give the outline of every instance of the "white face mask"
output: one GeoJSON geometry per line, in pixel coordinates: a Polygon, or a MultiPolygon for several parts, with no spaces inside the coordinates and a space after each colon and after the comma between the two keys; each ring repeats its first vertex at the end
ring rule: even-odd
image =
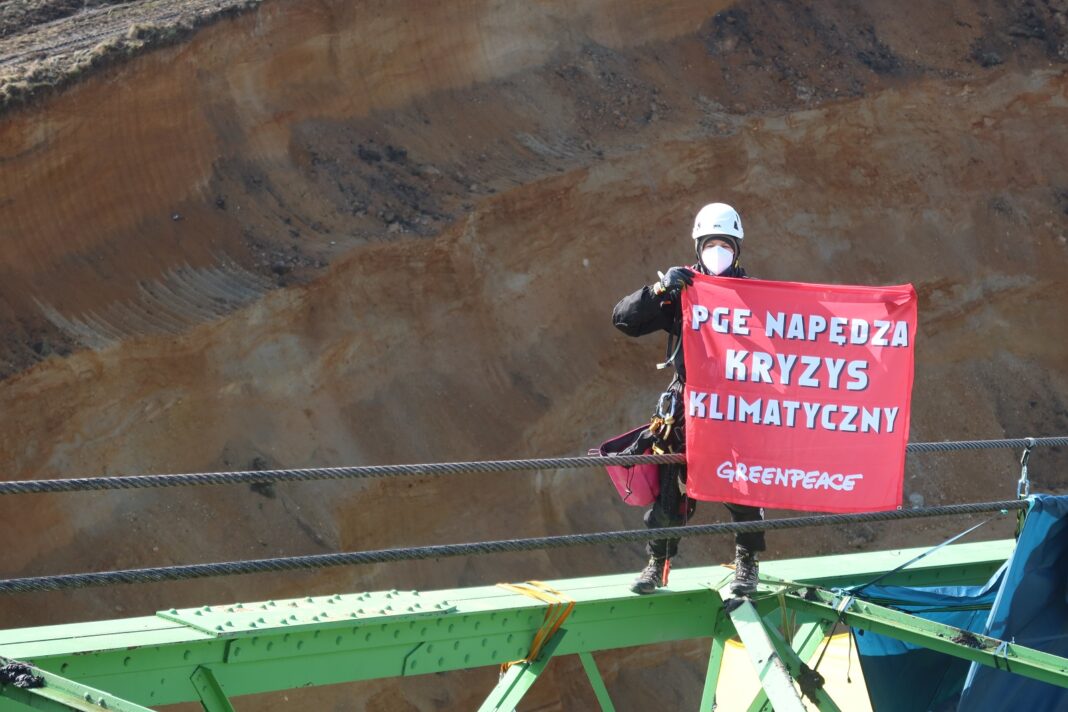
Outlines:
{"type": "Polygon", "coordinates": [[[734,261],[734,254],[731,250],[720,245],[712,245],[702,250],[701,255],[702,262],[709,271],[715,275],[719,275],[728,270],[734,261]]]}

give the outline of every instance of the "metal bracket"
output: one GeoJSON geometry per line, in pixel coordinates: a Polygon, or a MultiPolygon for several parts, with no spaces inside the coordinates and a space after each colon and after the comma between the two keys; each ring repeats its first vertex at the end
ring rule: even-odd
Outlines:
{"type": "Polygon", "coordinates": [[[217,679],[209,667],[198,666],[190,678],[192,683],[196,689],[205,712],[235,712],[217,679]]]}

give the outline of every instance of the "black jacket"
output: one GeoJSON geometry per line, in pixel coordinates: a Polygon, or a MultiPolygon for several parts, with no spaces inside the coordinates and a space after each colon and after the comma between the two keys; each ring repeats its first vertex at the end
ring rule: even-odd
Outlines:
{"type": "MultiPolygon", "coordinates": [[[[681,298],[665,294],[658,296],[654,294],[651,286],[645,286],[620,300],[613,309],[613,322],[616,327],[628,336],[637,337],[659,331],[664,331],[671,335],[668,342],[669,348],[666,358],[670,358],[677,342],[675,340],[681,338],[681,298]]],[[[685,368],[681,346],[675,354],[672,363],[680,383],[685,383],[685,368]]],[[[743,268],[733,267],[721,276],[743,278],[747,276],[743,268]]],[[[698,271],[696,266],[690,266],[694,271],[698,271]]]]}

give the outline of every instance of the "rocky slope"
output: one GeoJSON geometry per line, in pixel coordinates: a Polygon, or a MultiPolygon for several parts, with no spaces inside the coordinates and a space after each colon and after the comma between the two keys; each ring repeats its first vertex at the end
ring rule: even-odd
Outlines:
{"type": "MultiPolygon", "coordinates": [[[[1063,2],[884,3],[678,2],[462,3],[272,0],[253,12],[210,25],[188,40],[102,69],[70,88],[0,116],[0,458],[7,478],[350,463],[414,462],[575,453],[645,418],[662,383],[660,339],[627,340],[607,318],[616,299],[689,255],[688,224],[696,207],[713,199],[733,202],[746,218],[746,263],[752,273],[771,279],[917,285],[921,303],[912,440],[1068,433],[1068,281],[1068,39],[1063,2]]],[[[0,499],[0,520],[20,536],[2,558],[5,576],[639,526],[640,516],[617,501],[600,473],[542,472],[496,476],[36,497],[0,499]]],[[[618,571],[641,564],[639,547],[622,547],[0,599],[2,627],[137,614],[171,606],[331,590],[448,586],[618,571]]],[[[706,653],[698,644],[605,654],[608,687],[635,710],[675,695],[680,706],[695,701],[706,653]]],[[[493,682],[492,670],[447,677],[300,692],[301,705],[340,710],[467,709],[493,682]]],[[[906,479],[909,501],[933,504],[1010,496],[1016,476],[1011,453],[913,458],[906,479]]],[[[950,521],[772,537],[770,557],[930,543],[964,526],[950,521]]],[[[575,664],[563,660],[530,700],[539,709],[587,709],[592,702],[575,664]]],[[[1032,463],[1041,490],[1068,487],[1063,452],[1043,452],[1032,463]]],[[[684,543],[683,566],[727,559],[728,541],[684,543]]],[[[282,695],[246,702],[246,709],[284,708],[282,695]]],[[[1012,531],[1000,521],[984,527],[987,538],[1012,531]]],[[[699,521],[721,518],[719,507],[703,506],[699,521]]]]}

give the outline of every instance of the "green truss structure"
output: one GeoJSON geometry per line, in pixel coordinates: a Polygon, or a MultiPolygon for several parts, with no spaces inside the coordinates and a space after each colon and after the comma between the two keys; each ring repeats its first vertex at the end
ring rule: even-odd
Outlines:
{"type": "MultiPolygon", "coordinates": [[[[547,603],[494,586],[429,592],[405,591],[373,592],[167,610],[148,617],[0,631],[0,657],[32,665],[46,684],[31,690],[0,684],[0,712],[26,709],[140,712],[171,703],[198,702],[209,712],[232,711],[231,697],[373,679],[430,674],[497,665],[526,657],[545,616],[547,603]]],[[[480,710],[513,710],[554,657],[578,655],[602,710],[615,710],[594,658],[598,651],[697,638],[711,639],[712,647],[699,709],[713,711],[726,640],[740,637],[763,685],[749,710],[839,710],[807,663],[837,622],[1068,688],[1068,659],[982,636],[962,637],[960,630],[837,593],[836,588],[866,583],[920,554],[923,548],[763,562],[761,589],[750,600],[731,599],[724,589],[733,572],[721,566],[673,570],[669,586],[648,597],[629,593],[629,574],[548,582],[576,605],[536,659],[512,665],[488,693],[480,710]],[[793,621],[785,635],[778,626],[783,619],[793,621]]],[[[984,583],[1012,552],[1013,540],[946,546],[882,582],[903,585],[964,585],[984,583]]]]}

